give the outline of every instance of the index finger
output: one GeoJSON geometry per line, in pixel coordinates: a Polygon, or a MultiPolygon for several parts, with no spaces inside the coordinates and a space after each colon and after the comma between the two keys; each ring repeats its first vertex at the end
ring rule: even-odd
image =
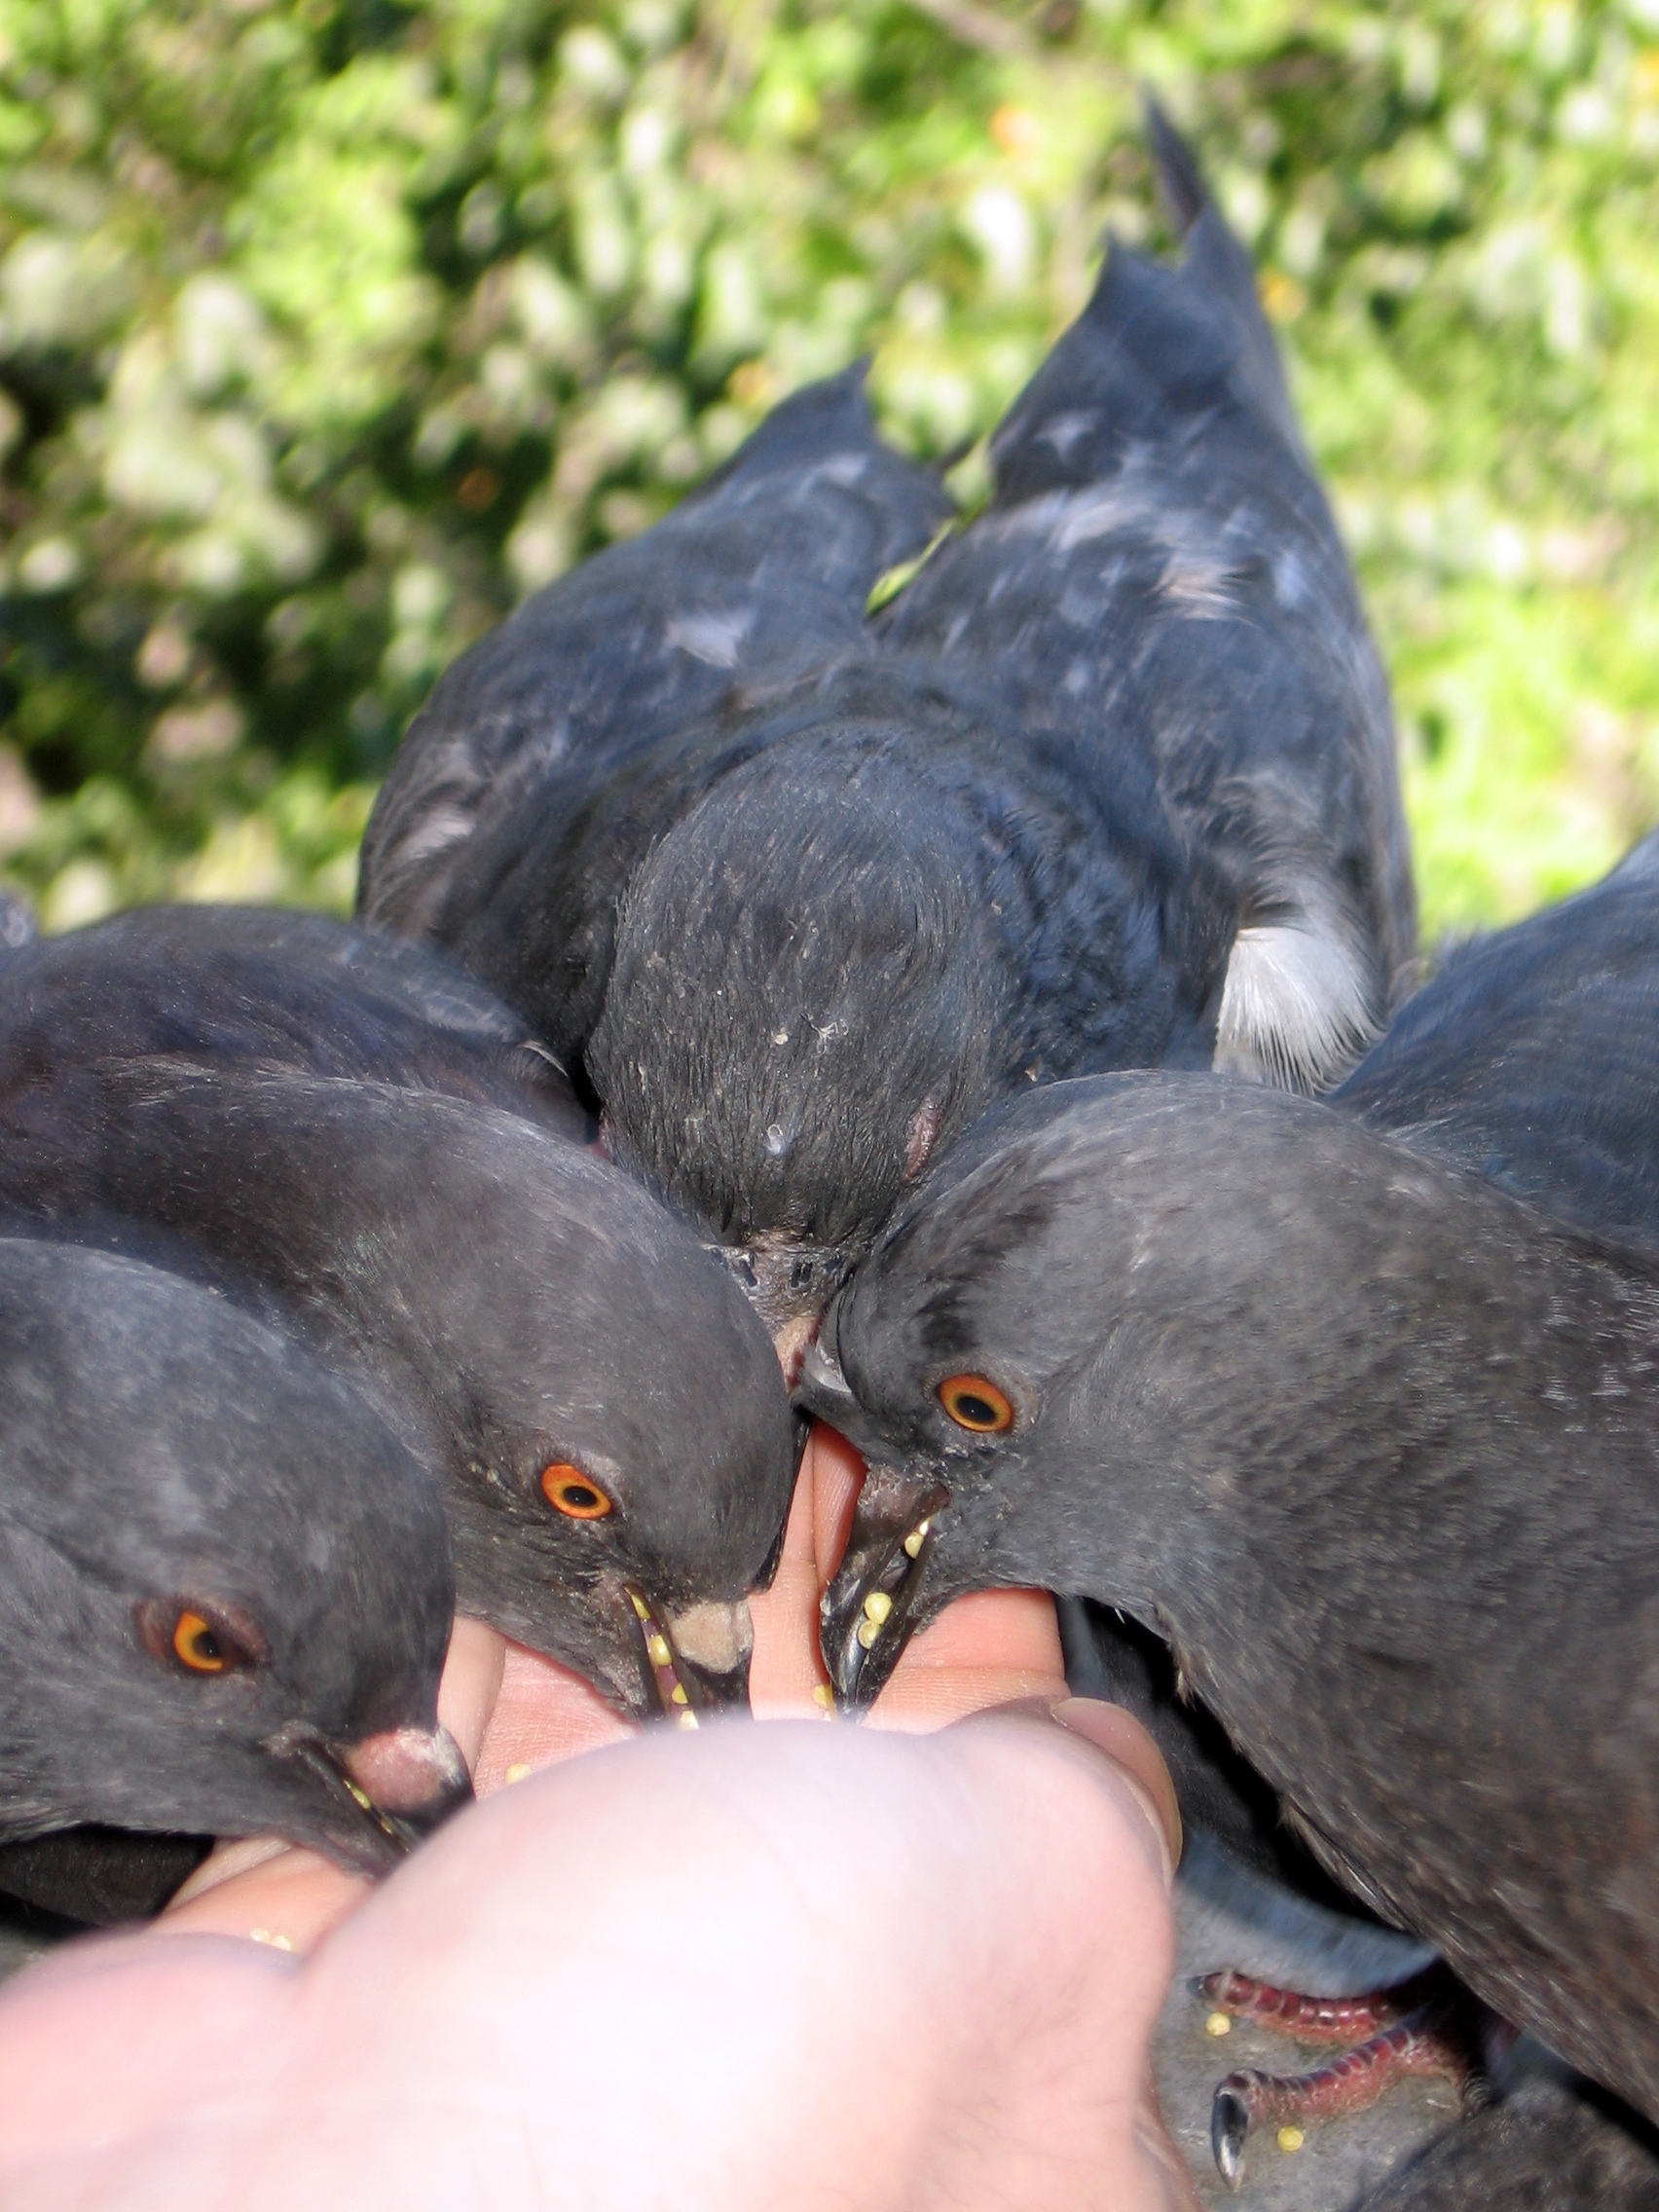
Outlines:
{"type": "MultiPolygon", "coordinates": [[[[958,1600],[913,1640],[868,1716],[871,1726],[929,1731],[986,1707],[1023,1699],[1065,1697],[1066,1686],[1054,1607],[1045,1593],[996,1590],[958,1600]]],[[[818,1642],[818,1603],[840,1561],[864,1470],[859,1455],[839,1434],[820,1421],[814,1425],[802,1462],[778,1574],[771,1590],[750,1602],[756,1631],[750,1695],[760,1717],[794,1717],[832,1710],[818,1642]]]]}

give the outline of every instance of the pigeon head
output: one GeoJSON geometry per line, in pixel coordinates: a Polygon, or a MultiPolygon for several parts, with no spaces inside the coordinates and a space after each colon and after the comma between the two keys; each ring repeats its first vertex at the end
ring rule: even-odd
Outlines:
{"type": "Polygon", "coordinates": [[[446,1099],[391,1094],[382,1103],[399,1164],[424,1198],[405,1203],[384,1234],[365,1187],[352,1194],[367,1230],[367,1281],[352,1294],[357,1327],[396,1354],[400,1393],[421,1402],[449,1470],[459,1606],[581,1673],[636,1719],[745,1700],[751,1633],[746,1595],[771,1578],[797,1461],[794,1426],[771,1345],[738,1288],[686,1228],[614,1166],[510,1115],[446,1099]]]}
{"type": "MultiPolygon", "coordinates": [[[[1160,1411],[1165,1395],[1192,1391],[1186,1356],[1224,1367],[1208,1330],[1225,1328],[1232,1291],[1217,1258],[1235,1227],[1222,1208],[1205,1221],[1194,1198],[1234,1143],[1309,1143],[1304,1103],[1192,1077],[1133,1074],[1048,1086],[991,1114],[939,1166],[833,1303],[803,1369],[795,1403],[845,1433],[868,1463],[843,1566],[823,1602],[825,1658],[845,1704],[866,1706],[884,1683],[910,1635],[966,1590],[1003,1585],[1076,1590],[1142,1616],[1183,1512],[1179,1458],[1160,1411]],[[1228,1111],[1268,1131],[1219,1125],[1228,1111]]],[[[1272,1250],[1246,1222],[1231,1245],[1241,1272],[1272,1267],[1272,1250]]],[[[1242,1211],[1256,1196],[1245,1174],[1242,1211]]]]}
{"type": "Polygon", "coordinates": [[[833,721],[744,759],[657,842],[635,874],[622,908],[607,1002],[588,1053],[611,1155],[720,1245],[789,1365],[805,1345],[828,1298],[940,1146],[982,1110],[1002,1072],[995,1063],[1006,987],[986,950],[952,798],[894,729],[833,721]]]}
{"type": "Polygon", "coordinates": [[[0,1833],[18,1837],[79,1823],[235,1835],[272,1830],[365,1871],[384,1871],[423,1830],[471,1794],[460,1752],[436,1720],[436,1692],[453,1612],[450,1554],[438,1485],[361,1401],[291,1343],[186,1280],[124,1258],[16,1238],[0,1240],[0,1833]]]}

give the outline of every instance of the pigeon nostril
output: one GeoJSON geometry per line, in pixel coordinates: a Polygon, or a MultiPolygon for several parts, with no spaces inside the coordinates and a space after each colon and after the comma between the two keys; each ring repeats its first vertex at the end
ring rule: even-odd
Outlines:
{"type": "Polygon", "coordinates": [[[791,1274],[791,1289],[795,1290],[805,1289],[813,1280],[814,1267],[812,1260],[800,1259],[793,1264],[791,1274]]]}

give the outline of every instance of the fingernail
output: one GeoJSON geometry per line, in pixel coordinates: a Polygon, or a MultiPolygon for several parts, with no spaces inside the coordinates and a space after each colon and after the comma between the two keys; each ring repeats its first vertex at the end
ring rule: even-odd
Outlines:
{"type": "Polygon", "coordinates": [[[1120,1771],[1126,1790],[1131,1793],[1156,1832],[1166,1890],[1170,1885],[1183,1849],[1182,1823],[1173,1785],[1157,1744],[1141,1723],[1123,1708],[1090,1698],[1069,1697],[1052,1703],[1049,1717],[1103,1751],[1120,1771]]]}

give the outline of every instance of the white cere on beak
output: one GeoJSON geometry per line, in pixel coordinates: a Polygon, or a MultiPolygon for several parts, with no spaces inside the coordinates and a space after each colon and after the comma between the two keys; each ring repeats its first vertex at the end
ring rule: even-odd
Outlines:
{"type": "Polygon", "coordinates": [[[731,1673],[752,1653],[754,1642],[754,1626],[747,1600],[730,1603],[708,1601],[664,1617],[675,1649],[685,1661],[717,1673],[731,1673]]]}

